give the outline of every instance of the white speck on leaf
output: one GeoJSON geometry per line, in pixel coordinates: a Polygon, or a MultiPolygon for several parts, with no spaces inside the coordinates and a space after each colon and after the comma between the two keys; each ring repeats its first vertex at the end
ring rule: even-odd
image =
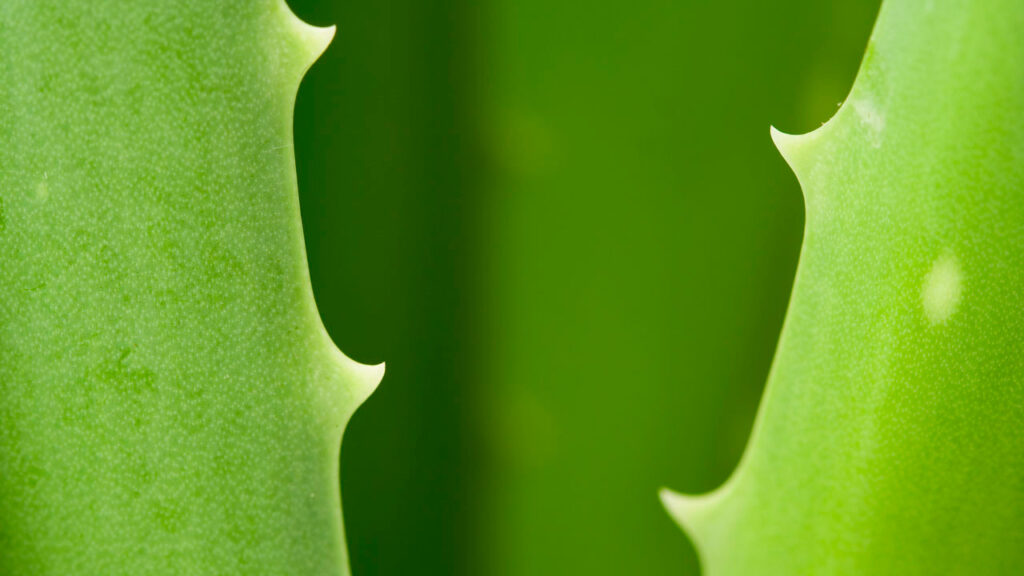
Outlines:
{"type": "Polygon", "coordinates": [[[44,177],[36,186],[35,191],[35,197],[36,201],[41,202],[45,202],[49,196],[48,178],[45,174],[44,177]]]}
{"type": "Polygon", "coordinates": [[[886,121],[884,111],[879,109],[872,100],[864,99],[852,100],[851,104],[858,116],[868,130],[869,143],[875,148],[881,147],[882,142],[882,135],[886,125],[886,121]]]}
{"type": "Polygon", "coordinates": [[[956,310],[962,296],[963,284],[963,277],[959,262],[952,254],[946,254],[939,257],[934,263],[925,278],[922,291],[922,302],[926,316],[934,324],[941,324],[947,321],[956,310]]]}

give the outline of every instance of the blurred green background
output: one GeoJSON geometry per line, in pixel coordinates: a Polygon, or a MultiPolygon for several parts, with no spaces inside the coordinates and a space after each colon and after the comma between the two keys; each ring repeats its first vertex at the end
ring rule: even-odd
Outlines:
{"type": "Polygon", "coordinates": [[[297,103],[296,148],[303,215],[315,294],[327,327],[343,351],[359,361],[389,363],[384,384],[351,421],[341,461],[346,524],[355,576],[697,574],[695,553],[658,504],[657,489],[663,485],[690,492],[710,490],[726,478],[743,450],[780,329],[799,250],[803,215],[798,184],[769,141],[768,124],[789,132],[808,132],[830,116],[851,86],[879,1],[637,0],[619,3],[571,0],[291,0],[294,11],[311,24],[339,26],[336,40],[304,81],[297,103]]]}

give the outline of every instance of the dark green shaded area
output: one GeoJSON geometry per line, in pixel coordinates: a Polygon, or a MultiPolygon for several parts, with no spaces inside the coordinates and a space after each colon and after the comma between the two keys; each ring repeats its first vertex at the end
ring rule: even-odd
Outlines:
{"type": "Polygon", "coordinates": [[[732,469],[748,434],[784,314],[802,231],[802,203],[798,185],[768,139],[769,123],[793,132],[811,129],[832,114],[850,86],[877,8],[877,1],[730,3],[640,1],[616,7],[566,1],[416,2],[409,0],[353,2],[294,0],[293,9],[308,22],[339,25],[337,39],[302,86],[296,123],[302,206],[314,288],[326,326],[342,348],[361,361],[388,361],[387,381],[354,419],[346,440],[342,470],[353,569],[356,574],[695,574],[692,551],[656,501],[661,484],[697,491],[713,488],[732,469]]]}
{"type": "Polygon", "coordinates": [[[480,165],[474,111],[478,106],[472,79],[476,72],[470,59],[476,25],[470,3],[391,0],[369,2],[295,1],[291,7],[307,21],[340,28],[334,42],[305,80],[297,104],[296,143],[304,225],[317,304],[330,334],[356,359],[388,362],[388,379],[354,421],[347,437],[359,439],[344,448],[342,479],[346,492],[346,523],[359,527],[349,541],[354,574],[472,574],[471,556],[478,548],[474,515],[480,504],[478,471],[482,465],[477,424],[482,395],[488,393],[479,376],[479,350],[486,336],[473,324],[478,311],[479,210],[485,197],[479,184],[480,165]],[[352,218],[339,225],[342,213],[352,218]]]}

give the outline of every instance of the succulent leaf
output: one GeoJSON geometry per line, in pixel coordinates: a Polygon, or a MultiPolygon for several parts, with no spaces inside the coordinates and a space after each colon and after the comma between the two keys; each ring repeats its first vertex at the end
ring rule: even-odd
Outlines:
{"type": "Polygon", "coordinates": [[[810,135],[788,136],[773,130],[773,137],[804,188],[807,217],[804,244],[789,311],[750,444],[734,475],[715,493],[695,497],[663,492],[663,503],[696,543],[706,573],[715,576],[747,574],[1019,574],[1024,568],[1024,353],[1024,53],[1024,4],[1013,0],[886,0],[854,88],[836,116],[810,135]]]}
{"type": "Polygon", "coordinates": [[[379,382],[384,368],[358,365],[337,350],[321,323],[312,295],[300,222],[292,142],[292,113],[299,82],[334,34],[302,23],[281,0],[165,1],[1,0],[0,5],[0,573],[7,575],[189,574],[348,574],[338,487],[339,441],[348,418],[379,382]]]}

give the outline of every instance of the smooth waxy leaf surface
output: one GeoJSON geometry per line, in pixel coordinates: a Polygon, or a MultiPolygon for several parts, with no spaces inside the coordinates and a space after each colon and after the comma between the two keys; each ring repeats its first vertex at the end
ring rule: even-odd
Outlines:
{"type": "Polygon", "coordinates": [[[176,574],[347,574],[337,479],[340,436],[350,415],[380,379],[381,369],[356,365],[336,350],[321,324],[311,295],[300,223],[292,147],[292,107],[300,78],[330,40],[332,30],[313,29],[296,19],[281,0],[149,1],[0,0],[0,574],[14,575],[176,574]]]}
{"type": "Polygon", "coordinates": [[[884,5],[855,87],[835,118],[806,136],[773,135],[804,188],[807,218],[804,245],[788,316],[750,446],[734,476],[719,491],[695,498],[665,493],[665,504],[695,541],[707,574],[1019,574],[1024,568],[1024,349],[1024,33],[1024,4],[1014,0],[889,0],[884,5]]]}

